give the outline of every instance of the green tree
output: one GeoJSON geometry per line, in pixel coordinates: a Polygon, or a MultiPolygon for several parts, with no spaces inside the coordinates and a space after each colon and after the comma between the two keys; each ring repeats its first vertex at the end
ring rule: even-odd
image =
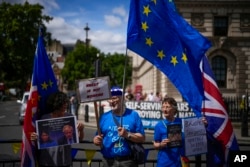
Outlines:
{"type": "Polygon", "coordinates": [[[111,86],[117,85],[118,86],[123,87],[123,79],[124,73],[125,63],[127,64],[126,68],[125,83],[125,87],[129,84],[131,84],[132,68],[131,62],[128,56],[123,55],[125,54],[114,53],[114,54],[110,55],[112,54],[105,55],[102,60],[102,74],[106,76],[109,76],[111,81],[110,82],[111,86]]]}
{"type": "MultiPolygon", "coordinates": [[[[125,55],[116,53],[112,55],[111,54],[107,54],[101,53],[99,49],[95,48],[94,46],[86,47],[86,45],[80,42],[77,42],[75,49],[66,56],[65,64],[63,69],[61,73],[64,79],[64,83],[68,84],[68,89],[72,90],[76,89],[76,81],[83,79],[94,78],[95,76],[95,61],[98,59],[102,60],[101,61],[101,75],[99,76],[109,76],[110,80],[110,85],[118,85],[122,87],[123,79],[123,75],[126,56],[125,55]]],[[[126,72],[126,84],[131,83],[131,79],[132,69],[131,63],[128,63],[127,69],[126,72]]]]}
{"type": "Polygon", "coordinates": [[[24,88],[27,80],[31,78],[34,57],[38,35],[40,25],[44,28],[45,39],[50,40],[51,34],[46,33],[46,28],[43,22],[49,22],[53,18],[46,15],[42,15],[43,6],[38,4],[32,5],[27,2],[23,4],[12,4],[4,2],[0,4],[0,41],[1,45],[0,56],[0,81],[4,81],[8,87],[17,87],[24,88]]]}
{"type": "Polygon", "coordinates": [[[93,47],[88,47],[83,43],[79,41],[78,41],[73,51],[67,54],[64,67],[61,72],[61,74],[64,78],[64,82],[68,84],[68,89],[72,90],[76,88],[76,81],[82,79],[90,78],[94,77],[94,64],[93,64],[96,59],[97,55],[100,51],[97,48],[93,47]]]}

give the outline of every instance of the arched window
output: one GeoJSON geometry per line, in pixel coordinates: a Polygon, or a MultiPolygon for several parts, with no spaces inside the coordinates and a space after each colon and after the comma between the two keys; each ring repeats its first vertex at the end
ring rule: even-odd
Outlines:
{"type": "Polygon", "coordinates": [[[212,69],[214,73],[217,85],[219,86],[217,87],[221,87],[226,88],[226,83],[227,67],[227,60],[223,57],[219,55],[218,55],[212,58],[212,69]]]}

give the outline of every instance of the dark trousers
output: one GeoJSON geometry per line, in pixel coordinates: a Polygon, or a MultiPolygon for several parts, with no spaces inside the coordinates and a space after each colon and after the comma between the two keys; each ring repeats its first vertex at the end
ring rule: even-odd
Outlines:
{"type": "Polygon", "coordinates": [[[138,165],[131,159],[125,159],[127,160],[119,159],[111,159],[103,158],[102,161],[103,163],[103,167],[138,167],[138,165]]]}
{"type": "Polygon", "coordinates": [[[39,167],[70,167],[70,165],[68,166],[47,166],[39,165],[39,167]]]}

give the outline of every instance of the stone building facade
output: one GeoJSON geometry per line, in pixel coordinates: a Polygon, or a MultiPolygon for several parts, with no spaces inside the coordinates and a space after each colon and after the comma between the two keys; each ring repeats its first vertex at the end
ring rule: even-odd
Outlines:
{"type": "MultiPolygon", "coordinates": [[[[240,96],[250,91],[250,0],[175,0],[176,7],[179,12],[184,18],[190,24],[211,41],[212,46],[206,53],[215,76],[217,84],[223,96],[240,96]]],[[[182,100],[181,96],[177,90],[167,78],[165,75],[158,70],[151,64],[141,57],[131,52],[128,52],[132,58],[133,66],[133,79],[131,87],[133,88],[140,83],[143,87],[143,92],[148,94],[151,92],[161,92],[163,96],[167,94],[168,95],[174,97],[178,100],[182,100]]]]}
{"type": "Polygon", "coordinates": [[[84,42],[80,40],[77,40],[76,43],[73,43],[63,44],[59,41],[55,39],[54,39],[49,46],[46,47],[46,49],[49,59],[51,62],[54,73],[57,80],[57,84],[60,91],[68,92],[67,91],[67,84],[65,84],[63,79],[61,75],[61,70],[63,69],[67,53],[68,53],[74,50],[75,46],[79,43],[84,44],[84,42]]]}

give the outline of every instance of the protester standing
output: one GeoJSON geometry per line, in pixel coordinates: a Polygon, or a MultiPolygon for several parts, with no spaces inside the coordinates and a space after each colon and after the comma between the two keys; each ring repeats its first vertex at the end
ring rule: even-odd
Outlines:
{"type": "MultiPolygon", "coordinates": [[[[38,166],[41,167],[70,167],[72,163],[71,150],[71,145],[62,145],[60,146],[52,147],[44,149],[38,150],[38,166]]],[[[40,119],[47,119],[63,117],[71,116],[73,115],[67,112],[66,112],[68,104],[69,103],[68,98],[66,94],[62,92],[57,92],[50,95],[47,101],[47,109],[51,110],[52,112],[48,114],[43,115],[40,119]]],[[[78,123],[77,126],[79,140],[83,140],[84,134],[83,130],[84,126],[82,123],[78,123]]],[[[37,140],[37,132],[36,134],[35,132],[31,134],[31,140],[37,140]]]]}
{"type": "Polygon", "coordinates": [[[147,101],[154,101],[154,95],[152,91],[148,96],[147,101]]]}
{"type": "Polygon", "coordinates": [[[128,141],[139,143],[143,143],[145,140],[145,134],[141,119],[136,111],[126,108],[123,104],[122,98],[123,94],[122,89],[118,87],[112,87],[111,92],[112,97],[109,101],[110,106],[111,110],[103,114],[100,118],[99,125],[100,123],[100,133],[102,134],[97,134],[93,139],[94,144],[101,147],[101,152],[103,156],[103,167],[135,167],[139,166],[136,164],[131,156],[131,151],[128,144],[128,141]]]}
{"type": "MultiPolygon", "coordinates": [[[[181,156],[184,155],[184,143],[177,147],[170,147],[171,142],[173,142],[169,139],[168,134],[169,128],[168,130],[168,125],[178,125],[182,126],[182,122],[181,118],[178,118],[174,116],[178,113],[177,107],[177,103],[174,98],[170,97],[166,98],[164,98],[162,102],[162,111],[165,118],[165,120],[163,120],[157,123],[155,127],[154,134],[154,139],[153,144],[154,148],[158,149],[159,150],[157,158],[157,167],[180,167],[182,166],[181,161],[181,156]]],[[[201,119],[206,126],[207,122],[205,118],[201,119]]],[[[184,141],[182,133],[180,131],[181,135],[181,142],[183,142],[184,141]]]]}
{"type": "Polygon", "coordinates": [[[70,99],[70,106],[71,114],[75,116],[76,115],[77,105],[77,100],[75,95],[72,95],[70,99]]]}

